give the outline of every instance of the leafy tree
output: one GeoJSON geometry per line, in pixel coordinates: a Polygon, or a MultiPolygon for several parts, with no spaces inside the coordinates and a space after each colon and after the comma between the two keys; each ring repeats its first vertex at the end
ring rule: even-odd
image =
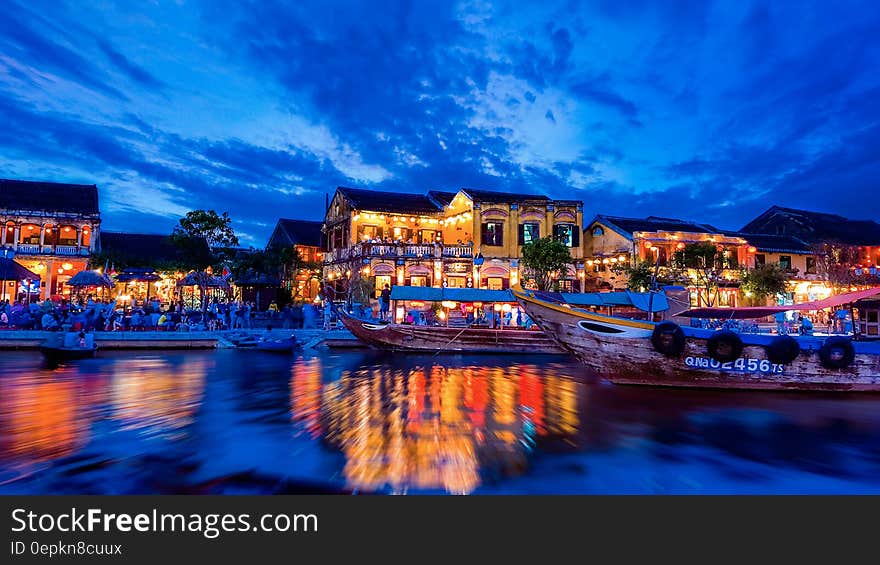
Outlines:
{"type": "Polygon", "coordinates": [[[675,263],[679,266],[687,269],[690,282],[697,290],[698,295],[702,296],[706,305],[711,307],[717,302],[719,291],[719,284],[723,279],[724,270],[738,267],[735,258],[726,256],[721,248],[714,243],[708,242],[699,242],[686,245],[682,250],[676,252],[674,256],[675,263]]]}
{"type": "Polygon", "coordinates": [[[787,290],[787,276],[784,270],[781,269],[778,264],[773,263],[769,263],[751,269],[743,270],[740,276],[741,288],[747,295],[751,295],[751,300],[754,305],[765,305],[768,297],[774,296],[787,290]]]}
{"type": "Polygon", "coordinates": [[[231,225],[232,221],[227,212],[219,216],[215,210],[194,210],[189,212],[182,218],[172,232],[172,239],[179,240],[190,238],[204,238],[210,247],[233,247],[238,245],[239,241],[231,225]]]}
{"type": "Polygon", "coordinates": [[[865,284],[854,273],[853,267],[859,263],[859,251],[857,247],[829,242],[816,245],[812,249],[816,262],[817,273],[839,293],[854,284],[865,284]]]}
{"type": "Polygon", "coordinates": [[[563,242],[555,241],[549,236],[534,241],[523,246],[521,261],[525,271],[525,276],[533,281],[538,290],[543,291],[552,290],[554,273],[563,273],[572,262],[569,248],[563,242]]]}
{"type": "Polygon", "coordinates": [[[615,273],[624,275],[627,279],[627,289],[634,291],[645,291],[650,289],[655,269],[653,263],[646,261],[640,261],[634,266],[623,263],[616,264],[612,269],[615,273]]]}

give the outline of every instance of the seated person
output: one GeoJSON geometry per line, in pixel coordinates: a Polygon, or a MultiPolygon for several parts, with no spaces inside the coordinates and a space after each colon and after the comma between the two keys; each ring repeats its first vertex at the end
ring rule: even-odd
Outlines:
{"type": "Polygon", "coordinates": [[[58,324],[54,317],[53,317],[51,313],[47,312],[41,317],[41,325],[43,330],[53,330],[58,328],[58,324]]]}
{"type": "Polygon", "coordinates": [[[802,316],[798,320],[800,324],[800,331],[801,335],[813,335],[813,325],[809,318],[806,318],[802,316]]]}
{"type": "Polygon", "coordinates": [[[140,311],[136,311],[132,313],[130,320],[130,329],[134,331],[138,330],[143,329],[144,323],[144,317],[140,311]]]}

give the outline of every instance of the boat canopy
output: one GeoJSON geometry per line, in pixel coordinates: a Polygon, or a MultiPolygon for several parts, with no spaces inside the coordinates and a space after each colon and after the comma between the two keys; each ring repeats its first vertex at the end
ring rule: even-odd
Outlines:
{"type": "Polygon", "coordinates": [[[391,289],[391,300],[410,300],[439,302],[443,301],[466,302],[515,302],[516,300],[510,290],[494,290],[467,288],[442,288],[428,287],[396,286],[391,289]]]}
{"type": "MultiPolygon", "coordinates": [[[[542,299],[577,306],[618,307],[633,307],[646,312],[649,310],[650,294],[627,291],[619,292],[577,293],[535,292],[535,296],[542,299]]],[[[661,312],[669,309],[669,304],[666,295],[661,293],[655,293],[650,307],[653,312],[661,312]]]]}
{"type": "Polygon", "coordinates": [[[838,295],[821,300],[791,305],[760,307],[721,308],[696,308],[678,314],[679,316],[695,318],[744,319],[750,319],[766,317],[782,312],[793,311],[812,311],[838,307],[875,296],[880,295],[880,286],[875,288],[838,295]]]}
{"type": "MultiPolygon", "coordinates": [[[[494,290],[467,288],[447,288],[396,286],[391,289],[391,300],[399,300],[471,302],[516,302],[515,298],[510,290],[494,290]]],[[[633,307],[647,312],[649,307],[649,293],[623,292],[579,293],[534,292],[536,296],[546,300],[568,304],[572,306],[624,307],[633,307]]],[[[653,312],[661,312],[669,309],[667,298],[663,293],[655,293],[652,306],[653,312]]]]}

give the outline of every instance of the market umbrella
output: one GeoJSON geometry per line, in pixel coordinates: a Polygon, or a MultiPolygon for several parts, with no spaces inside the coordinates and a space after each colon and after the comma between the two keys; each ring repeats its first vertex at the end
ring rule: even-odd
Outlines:
{"type": "Polygon", "coordinates": [[[111,288],[115,285],[108,275],[89,270],[85,270],[74,274],[65,284],[76,287],[100,286],[107,288],[111,288]]]}
{"type": "Polygon", "coordinates": [[[193,286],[202,286],[214,288],[228,288],[229,286],[228,282],[223,277],[196,272],[192,272],[176,283],[178,287],[193,286]]]}

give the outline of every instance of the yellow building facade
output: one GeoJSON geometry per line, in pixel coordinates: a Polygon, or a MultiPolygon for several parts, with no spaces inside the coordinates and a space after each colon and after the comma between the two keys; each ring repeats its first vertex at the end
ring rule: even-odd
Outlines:
{"type": "MultiPolygon", "coordinates": [[[[577,265],[582,256],[580,238],[583,204],[576,201],[555,201],[541,195],[523,195],[466,189],[454,193],[433,191],[423,195],[371,191],[339,187],[329,205],[324,224],[325,282],[348,280],[354,270],[371,281],[376,295],[386,286],[400,285],[467,288],[504,289],[521,282],[520,260],[522,246],[538,238],[551,235],[568,246],[577,265]]],[[[580,266],[560,275],[561,285],[566,290],[581,291],[584,271],[582,261],[580,266]]]]}

